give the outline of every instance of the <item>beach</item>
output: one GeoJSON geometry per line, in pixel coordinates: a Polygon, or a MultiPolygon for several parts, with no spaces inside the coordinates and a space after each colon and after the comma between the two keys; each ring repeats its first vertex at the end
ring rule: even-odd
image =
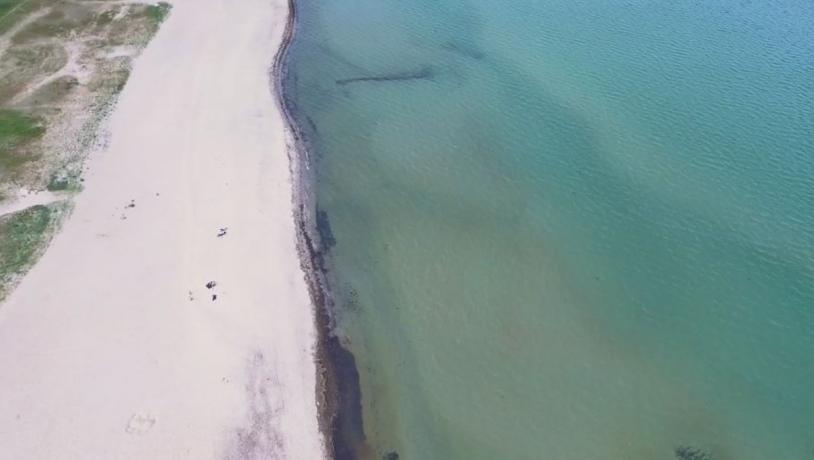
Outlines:
{"type": "Polygon", "coordinates": [[[317,337],[313,310],[298,255],[286,126],[272,87],[271,65],[284,39],[289,10],[285,1],[175,0],[170,16],[138,60],[105,128],[101,147],[91,154],[83,175],[84,190],[77,196],[72,213],[43,256],[0,307],[0,458],[75,459],[106,458],[195,459],[323,458],[325,449],[318,422],[315,352],[317,337]]]}

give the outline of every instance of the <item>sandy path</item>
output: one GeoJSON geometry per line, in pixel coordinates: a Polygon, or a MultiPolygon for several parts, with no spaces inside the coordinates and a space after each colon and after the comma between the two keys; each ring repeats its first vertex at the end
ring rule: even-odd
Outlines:
{"type": "Polygon", "coordinates": [[[38,191],[33,192],[22,188],[17,195],[3,200],[0,204],[0,217],[9,214],[21,211],[34,206],[41,205],[46,205],[70,197],[67,193],[60,192],[38,191]]]}
{"type": "Polygon", "coordinates": [[[318,458],[323,456],[315,403],[314,327],[310,303],[296,253],[289,170],[285,150],[284,125],[269,88],[268,68],[282,37],[287,11],[285,0],[175,0],[173,13],[139,60],[110,122],[111,138],[106,150],[91,157],[85,191],[78,196],[74,213],[41,260],[0,308],[0,459],[201,459],[318,458]],[[225,236],[217,237],[221,227],[229,227],[225,236]],[[217,281],[213,290],[205,287],[208,281],[217,281]]]}

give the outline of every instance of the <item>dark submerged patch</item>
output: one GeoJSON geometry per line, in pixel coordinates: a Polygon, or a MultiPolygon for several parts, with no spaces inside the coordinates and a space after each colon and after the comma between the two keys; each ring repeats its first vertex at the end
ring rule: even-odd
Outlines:
{"type": "Polygon", "coordinates": [[[441,48],[449,52],[468,58],[476,60],[483,60],[485,57],[485,53],[475,48],[457,43],[453,42],[449,42],[442,45],[441,44],[441,48]]]}
{"type": "Polygon", "coordinates": [[[709,454],[700,449],[695,448],[690,446],[678,446],[674,451],[675,457],[679,460],[712,460],[709,454]]]}
{"type": "Polygon", "coordinates": [[[326,344],[326,349],[329,359],[332,363],[337,401],[336,413],[331,427],[334,451],[334,460],[353,460],[357,458],[356,449],[365,442],[363,424],[359,375],[354,355],[342,345],[338,337],[331,335],[326,344]]]}
{"type": "Polygon", "coordinates": [[[424,67],[416,71],[412,71],[388,74],[358,77],[335,80],[336,84],[342,86],[353,83],[364,82],[395,82],[417,80],[428,80],[434,78],[435,74],[434,70],[430,67],[424,67]]]}
{"type": "Polygon", "coordinates": [[[322,246],[321,249],[323,253],[329,251],[336,243],[330,224],[327,212],[318,209],[316,213],[316,224],[322,246]]]}

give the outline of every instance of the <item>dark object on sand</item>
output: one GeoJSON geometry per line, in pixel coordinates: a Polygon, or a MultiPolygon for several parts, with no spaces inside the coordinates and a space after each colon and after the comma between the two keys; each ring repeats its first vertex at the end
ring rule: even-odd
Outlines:
{"type": "Polygon", "coordinates": [[[215,301],[217,298],[218,297],[217,294],[213,294],[212,297],[212,301],[215,301]]]}
{"type": "Polygon", "coordinates": [[[215,281],[211,281],[207,283],[205,285],[207,289],[211,289],[215,287],[217,283],[215,281]]]}
{"type": "Polygon", "coordinates": [[[220,228],[218,232],[217,237],[221,237],[225,236],[228,230],[228,227],[222,227],[224,228],[220,228]]]}
{"type": "Polygon", "coordinates": [[[678,446],[674,451],[676,458],[680,460],[711,460],[711,457],[705,452],[699,449],[693,447],[687,446],[678,446]]]}
{"type": "Polygon", "coordinates": [[[127,208],[133,208],[135,207],[135,203],[134,200],[130,200],[132,201],[124,207],[127,208]]]}

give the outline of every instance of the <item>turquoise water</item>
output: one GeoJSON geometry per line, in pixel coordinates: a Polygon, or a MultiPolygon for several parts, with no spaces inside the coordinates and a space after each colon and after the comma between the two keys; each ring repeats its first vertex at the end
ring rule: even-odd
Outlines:
{"type": "Polygon", "coordinates": [[[366,445],[359,452],[373,459],[395,451],[401,459],[574,459],[791,460],[814,459],[814,4],[807,0],[636,1],[522,0],[499,2],[480,0],[331,0],[298,3],[299,27],[290,55],[288,89],[313,148],[318,207],[327,214],[335,241],[330,260],[339,301],[337,329],[356,358],[360,373],[366,445]]]}

